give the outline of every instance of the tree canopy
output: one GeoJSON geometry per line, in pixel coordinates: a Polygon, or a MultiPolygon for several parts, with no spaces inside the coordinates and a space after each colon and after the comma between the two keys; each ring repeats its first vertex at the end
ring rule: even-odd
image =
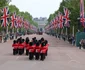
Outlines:
{"type": "Polygon", "coordinates": [[[11,13],[16,12],[16,14],[22,16],[24,19],[29,21],[31,25],[32,23],[34,26],[38,26],[39,25],[32,20],[33,18],[31,14],[30,16],[30,12],[29,14],[26,10],[26,12],[20,11],[19,10],[15,5],[9,5],[9,10],[11,13]]]}
{"type": "Polygon", "coordinates": [[[31,19],[33,19],[32,15],[29,14],[31,13],[20,11],[19,10],[15,5],[10,5],[8,4],[12,1],[10,0],[1,0],[0,3],[0,7],[1,9],[6,6],[10,7],[9,8],[10,14],[11,14],[15,12],[16,12],[16,15],[19,15],[23,17],[24,19],[29,21],[31,25],[32,24],[36,26],[38,26],[38,24],[31,19]]]}
{"type": "MultiPolygon", "coordinates": [[[[72,26],[75,26],[75,34],[77,31],[79,26],[80,28],[81,32],[83,28],[80,23],[80,25],[77,23],[79,23],[78,19],[80,16],[80,0],[62,0],[62,3],[61,1],[60,6],[58,10],[56,10],[52,15],[51,13],[48,19],[48,23],[49,22],[55,18],[58,13],[59,10],[60,12],[65,13],[63,11],[63,7],[67,7],[71,13],[70,16],[71,23],[70,24],[70,33],[72,33],[72,26]]],[[[84,1],[85,3],[85,0],[84,1]]],[[[84,3],[84,5],[85,5],[85,4],[84,3]]]]}
{"type": "Polygon", "coordinates": [[[4,8],[3,7],[8,5],[11,0],[1,0],[0,3],[0,8],[4,8]]]}
{"type": "MultiPolygon", "coordinates": [[[[33,21],[33,18],[31,14],[30,16],[30,13],[26,11],[26,12],[21,11],[14,5],[9,5],[9,3],[13,0],[1,0],[0,3],[0,9],[3,9],[3,8],[7,6],[9,9],[10,17],[12,14],[12,13],[16,12],[16,15],[18,15],[24,18],[24,20],[30,21],[29,22],[29,23],[37,27],[38,27],[38,24],[37,23],[33,21]]],[[[1,20],[0,23],[0,31],[2,31],[4,29],[6,28],[2,28],[1,25],[1,20]]],[[[2,11],[0,10],[0,18],[2,14],[2,11]]]]}

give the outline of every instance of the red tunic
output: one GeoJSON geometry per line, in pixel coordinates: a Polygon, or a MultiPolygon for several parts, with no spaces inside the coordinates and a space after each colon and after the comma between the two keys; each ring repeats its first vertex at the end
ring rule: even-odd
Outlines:
{"type": "Polygon", "coordinates": [[[26,42],[22,43],[25,49],[26,46],[26,42]]]}
{"type": "Polygon", "coordinates": [[[35,52],[35,45],[31,46],[29,46],[29,52],[35,52]]]}
{"type": "Polygon", "coordinates": [[[29,50],[29,44],[26,44],[25,48],[27,49],[25,50],[29,50]]]}
{"type": "Polygon", "coordinates": [[[35,49],[36,52],[40,53],[41,49],[41,44],[40,46],[36,46],[35,49]]]}
{"type": "Polygon", "coordinates": [[[47,49],[47,47],[45,46],[43,47],[41,47],[41,49],[40,53],[46,53],[47,49]]]}
{"type": "Polygon", "coordinates": [[[14,44],[11,46],[15,49],[18,49],[19,44],[17,43],[15,44],[14,44]]]}
{"type": "Polygon", "coordinates": [[[46,48],[48,51],[49,44],[46,44],[46,48]]]}
{"type": "Polygon", "coordinates": [[[23,43],[18,45],[20,46],[17,48],[22,49],[24,48],[24,47],[23,43]]]}

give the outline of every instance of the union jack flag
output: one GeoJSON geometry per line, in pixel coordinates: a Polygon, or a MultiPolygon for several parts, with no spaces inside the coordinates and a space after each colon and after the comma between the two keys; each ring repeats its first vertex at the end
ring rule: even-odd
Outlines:
{"type": "Polygon", "coordinates": [[[55,21],[55,26],[57,29],[58,25],[58,16],[56,16],[55,21]]]}
{"type": "Polygon", "coordinates": [[[9,12],[9,11],[8,7],[6,7],[1,11],[3,12],[3,16],[1,16],[1,18],[3,21],[1,26],[2,26],[6,27],[8,24],[9,12]]]}
{"type": "Polygon", "coordinates": [[[61,28],[63,28],[63,17],[62,13],[60,13],[59,18],[60,29],[61,28]]]}
{"type": "Polygon", "coordinates": [[[16,27],[19,28],[21,27],[21,23],[20,16],[17,16],[16,21],[16,27]]]}
{"type": "Polygon", "coordinates": [[[16,28],[20,27],[19,26],[18,21],[18,16],[16,16],[15,27],[16,28]]]}
{"type": "Polygon", "coordinates": [[[27,21],[24,21],[24,28],[27,29],[29,28],[29,25],[27,21]]]}
{"type": "Polygon", "coordinates": [[[16,27],[16,13],[14,12],[11,17],[11,23],[12,21],[11,28],[16,27]]]}
{"type": "Polygon", "coordinates": [[[23,19],[24,18],[20,17],[20,22],[19,26],[20,28],[23,27],[23,19]]]}
{"type": "Polygon", "coordinates": [[[84,11],[84,1],[82,0],[80,0],[80,23],[81,21],[83,28],[85,26],[85,22],[84,11]]]}
{"type": "Polygon", "coordinates": [[[69,15],[70,13],[68,9],[64,7],[64,23],[65,21],[64,26],[69,27],[70,27],[69,21],[70,23],[69,15]]]}
{"type": "Polygon", "coordinates": [[[58,12],[57,21],[57,27],[60,28],[60,23],[59,25],[60,21],[60,17],[59,19],[60,15],[58,12]]]}
{"type": "Polygon", "coordinates": [[[56,26],[56,18],[54,18],[53,21],[53,27],[55,30],[56,26]]]}

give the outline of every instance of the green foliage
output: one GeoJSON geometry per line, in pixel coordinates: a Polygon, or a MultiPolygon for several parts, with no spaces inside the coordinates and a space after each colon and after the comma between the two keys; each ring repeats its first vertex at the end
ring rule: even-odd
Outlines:
{"type": "Polygon", "coordinates": [[[10,5],[9,8],[9,10],[11,13],[16,12],[16,14],[21,16],[25,19],[23,20],[28,20],[30,24],[32,24],[36,26],[37,26],[39,25],[32,20],[32,15],[31,17],[30,13],[26,12],[20,12],[18,8],[14,5],[10,5]]]}
{"type": "MultiPolygon", "coordinates": [[[[80,15],[80,0],[62,0],[61,4],[60,5],[59,9],[56,12],[50,15],[48,19],[48,22],[50,22],[54,18],[56,17],[52,15],[57,15],[58,12],[59,10],[60,12],[65,13],[63,12],[63,7],[67,7],[71,13],[70,15],[70,20],[72,21],[70,22],[70,33],[72,33],[72,26],[75,26],[75,34],[78,31],[78,28],[79,26],[78,26],[79,21],[78,20],[77,18],[79,18],[80,15]]],[[[83,31],[83,27],[80,26],[80,30],[83,31]]],[[[85,3],[85,0],[84,0],[84,3],[85,3]]],[[[84,4],[85,5],[85,4],[84,4]]]]}
{"type": "Polygon", "coordinates": [[[52,22],[50,21],[54,18],[54,14],[50,14],[49,19],[48,17],[48,22],[52,22]]]}
{"type": "MultiPolygon", "coordinates": [[[[34,25],[34,26],[38,27],[38,24],[33,21],[32,19],[33,19],[31,15],[29,14],[31,13],[25,12],[20,12],[18,8],[14,5],[9,5],[9,2],[12,0],[0,0],[0,9],[3,9],[3,7],[8,6],[9,8],[10,15],[11,17],[12,13],[16,12],[16,15],[19,15],[23,17],[25,19],[23,20],[28,20],[30,24],[34,25]]],[[[3,29],[0,24],[0,33],[3,29]]],[[[0,18],[2,13],[0,10],[0,18]]],[[[0,23],[1,25],[1,21],[0,23]]],[[[10,27],[9,28],[10,30],[10,27]]]]}
{"type": "Polygon", "coordinates": [[[10,13],[12,13],[16,12],[17,16],[19,13],[19,9],[14,5],[10,5],[9,8],[10,13]]]}
{"type": "Polygon", "coordinates": [[[38,24],[36,23],[32,20],[32,15],[31,17],[30,13],[26,12],[20,12],[19,14],[24,17],[24,19],[28,20],[30,24],[32,24],[37,27],[38,27],[38,24]]]}
{"type": "Polygon", "coordinates": [[[8,5],[11,0],[0,0],[0,8],[4,8],[3,7],[8,5]]]}
{"type": "MultiPolygon", "coordinates": [[[[11,0],[0,0],[0,8],[1,10],[2,9],[6,6],[8,6],[8,5],[11,0]]],[[[0,33],[3,29],[0,24],[0,33]]],[[[2,12],[1,11],[0,9],[0,17],[1,17],[2,12]]],[[[1,25],[1,20],[0,23],[1,25]]]]}

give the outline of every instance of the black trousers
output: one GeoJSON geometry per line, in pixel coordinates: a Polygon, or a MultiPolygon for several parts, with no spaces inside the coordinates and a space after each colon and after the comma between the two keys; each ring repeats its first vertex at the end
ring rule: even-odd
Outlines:
{"type": "Polygon", "coordinates": [[[38,60],[39,60],[40,54],[41,53],[35,53],[35,59],[38,60]]]}
{"type": "Polygon", "coordinates": [[[33,52],[29,52],[29,58],[30,60],[34,59],[34,53],[33,52]]]}
{"type": "Polygon", "coordinates": [[[13,55],[19,54],[18,53],[18,49],[13,49],[13,55]]]}
{"type": "Polygon", "coordinates": [[[22,52],[24,55],[24,49],[23,47],[23,52],[22,52]]]}
{"type": "Polygon", "coordinates": [[[29,53],[29,50],[26,49],[26,55],[30,54],[29,53]]]}
{"type": "Polygon", "coordinates": [[[42,57],[39,59],[43,61],[45,58],[45,54],[43,53],[41,53],[40,56],[42,57]]]}
{"type": "Polygon", "coordinates": [[[23,53],[23,49],[19,49],[19,55],[22,55],[23,53]]]}

